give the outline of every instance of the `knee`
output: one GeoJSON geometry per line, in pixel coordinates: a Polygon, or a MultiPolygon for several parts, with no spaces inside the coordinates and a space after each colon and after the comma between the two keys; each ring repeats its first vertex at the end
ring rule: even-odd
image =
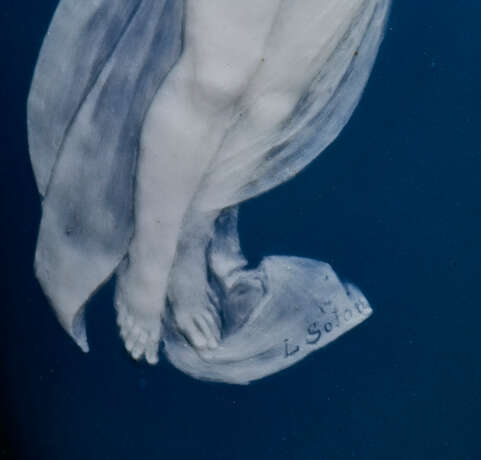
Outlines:
{"type": "Polygon", "coordinates": [[[194,80],[194,92],[199,101],[215,108],[224,108],[233,104],[243,93],[248,83],[249,75],[247,71],[243,71],[230,64],[201,65],[195,73],[194,80]]]}
{"type": "Polygon", "coordinates": [[[256,98],[250,110],[250,115],[256,126],[270,128],[268,127],[273,127],[286,120],[292,113],[299,99],[299,95],[292,91],[274,91],[262,95],[256,98]]]}

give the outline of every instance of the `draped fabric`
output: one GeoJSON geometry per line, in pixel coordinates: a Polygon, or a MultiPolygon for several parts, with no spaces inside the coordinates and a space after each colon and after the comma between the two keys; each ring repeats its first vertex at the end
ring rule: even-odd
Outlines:
{"type": "MultiPolygon", "coordinates": [[[[146,113],[158,89],[181,55],[184,20],[184,0],[61,0],[41,50],[28,101],[28,124],[31,159],[42,202],[42,214],[35,261],[36,274],[62,325],[84,351],[88,350],[82,308],[95,290],[111,276],[127,253],[134,230],[134,192],[140,135],[146,113]]],[[[258,268],[246,271],[246,262],[241,253],[237,233],[237,204],[261,193],[291,178],[325,149],[337,136],[349,119],[360,99],[380,45],[390,4],[389,0],[359,0],[361,7],[351,18],[326,59],[320,62],[291,115],[267,138],[254,139],[242,152],[222,152],[214,158],[201,182],[196,200],[201,210],[220,212],[206,255],[209,283],[216,294],[223,321],[223,340],[217,351],[198,353],[178,332],[171,318],[166,318],[165,354],[173,364],[194,377],[236,383],[249,383],[291,365],[366,319],[372,313],[368,302],[354,286],[342,283],[326,263],[293,257],[266,257],[258,268]]]]}
{"type": "Polygon", "coordinates": [[[332,53],[324,60],[319,59],[319,65],[290,117],[278,127],[277,131],[264,138],[256,139],[239,152],[221,151],[203,181],[200,201],[200,206],[206,210],[224,208],[241,202],[258,195],[290,179],[306,166],[328,147],[339,134],[350,118],[360,99],[370,74],[381,43],[390,6],[390,0],[364,0],[361,5],[358,12],[352,16],[343,34],[338,37],[332,53]],[[224,191],[221,195],[215,192],[220,189],[224,191]]]}
{"type": "Polygon", "coordinates": [[[36,274],[64,326],[84,350],[87,344],[82,323],[82,307],[91,295],[113,272],[127,251],[133,231],[133,204],[136,164],[140,132],[145,114],[158,88],[180,55],[182,46],[183,2],[178,0],[61,0],[41,51],[28,102],[28,121],[31,158],[40,193],[44,196],[42,207],[43,212],[36,252],[36,274]]]}
{"type": "Polygon", "coordinates": [[[247,262],[241,254],[237,230],[237,207],[224,210],[216,221],[215,233],[207,252],[207,261],[210,271],[211,284],[215,291],[216,302],[223,319],[223,338],[218,348],[200,352],[192,347],[176,329],[173,321],[167,318],[167,329],[164,339],[166,356],[173,365],[184,372],[198,379],[239,384],[247,384],[291,366],[367,319],[373,313],[369,303],[358,289],[350,283],[342,283],[328,264],[304,258],[276,256],[265,257],[257,269],[246,270],[247,262]]]}

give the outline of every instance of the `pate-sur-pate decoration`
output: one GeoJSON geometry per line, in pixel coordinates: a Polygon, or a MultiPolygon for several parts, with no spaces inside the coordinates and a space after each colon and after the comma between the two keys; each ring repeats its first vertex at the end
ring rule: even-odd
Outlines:
{"type": "Polygon", "coordinates": [[[68,0],[61,0],[41,49],[28,101],[28,124],[31,159],[43,204],[35,261],[36,274],[61,324],[84,351],[88,349],[83,313],[86,302],[113,274],[116,278],[115,306],[121,335],[132,357],[156,364],[160,346],[172,365],[199,379],[244,384],[288,367],[365,320],[373,311],[357,287],[341,282],[327,263],[302,258],[269,256],[251,270],[241,252],[237,231],[238,205],[294,177],[337,137],[358,104],[382,41],[390,0],[68,0]]]}

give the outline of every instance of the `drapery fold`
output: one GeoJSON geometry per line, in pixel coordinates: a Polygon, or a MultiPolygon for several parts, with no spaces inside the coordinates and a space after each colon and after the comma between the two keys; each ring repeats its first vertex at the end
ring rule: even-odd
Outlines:
{"type": "MultiPolygon", "coordinates": [[[[127,253],[134,230],[134,194],[140,135],[145,116],[158,89],[181,55],[184,21],[184,0],[61,0],[41,50],[28,102],[28,124],[31,159],[42,202],[42,214],[35,260],[36,274],[62,325],[84,351],[88,349],[82,309],[90,297],[112,274],[127,253]]],[[[195,203],[203,211],[221,211],[209,246],[206,263],[217,295],[223,321],[223,341],[217,350],[199,353],[178,332],[173,321],[166,318],[165,353],[176,367],[197,378],[235,383],[247,383],[288,367],[366,319],[372,311],[367,301],[355,287],[341,282],[329,266],[322,262],[293,257],[268,256],[256,269],[246,270],[237,235],[237,204],[266,191],[291,178],[314,159],[336,138],[351,116],[362,95],[381,42],[390,4],[390,0],[362,0],[359,14],[354,15],[327,60],[320,64],[291,115],[270,138],[256,139],[244,150],[215,157],[200,185],[195,203]]]]}
{"type": "Polygon", "coordinates": [[[90,0],[83,2],[63,0],[59,6],[42,48],[32,86],[28,107],[29,142],[32,161],[40,193],[44,195],[35,263],[37,277],[63,325],[84,350],[88,348],[82,323],[82,307],[95,290],[111,275],[127,251],[134,227],[133,206],[136,164],[140,132],[145,115],[158,88],[180,55],[182,46],[183,0],[90,0]]]}

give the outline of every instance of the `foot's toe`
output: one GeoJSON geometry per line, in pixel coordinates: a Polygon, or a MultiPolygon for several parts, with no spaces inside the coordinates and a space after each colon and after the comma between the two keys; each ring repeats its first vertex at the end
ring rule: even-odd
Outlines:
{"type": "Polygon", "coordinates": [[[128,314],[124,308],[123,308],[119,305],[117,305],[117,323],[120,329],[120,334],[124,342],[129,334],[130,328],[128,325],[127,317],[128,319],[128,314]]]}
{"type": "Polygon", "coordinates": [[[206,348],[207,344],[204,335],[198,326],[194,322],[193,318],[189,317],[182,319],[179,323],[179,330],[185,337],[189,343],[196,348],[201,349],[206,348]]]}
{"type": "Polygon", "coordinates": [[[217,328],[213,319],[212,316],[207,313],[198,317],[197,322],[205,338],[209,349],[213,349],[217,348],[219,339],[217,337],[218,333],[217,328]]]}
{"type": "Polygon", "coordinates": [[[126,313],[124,309],[117,308],[117,323],[119,327],[123,328],[124,325],[126,320],[126,313]]]}
{"type": "Polygon", "coordinates": [[[156,364],[158,361],[158,350],[159,344],[162,334],[162,325],[160,313],[151,315],[139,314],[127,307],[127,304],[121,300],[120,295],[116,296],[115,307],[117,311],[117,324],[119,325],[120,333],[126,349],[135,360],[139,360],[143,358],[150,364],[156,364]]]}
{"type": "Polygon", "coordinates": [[[128,330],[127,336],[125,340],[125,346],[127,350],[131,353],[137,341],[137,336],[134,334],[132,328],[129,332],[128,330]]]}
{"type": "Polygon", "coordinates": [[[211,333],[215,340],[217,344],[220,342],[221,338],[220,319],[216,311],[214,315],[212,312],[208,311],[203,315],[204,319],[208,326],[211,333]]]}
{"type": "Polygon", "coordinates": [[[210,348],[215,347],[215,340],[206,321],[201,314],[198,317],[194,318],[194,322],[196,326],[202,335],[205,343],[205,347],[210,348]]]}
{"type": "Polygon", "coordinates": [[[207,342],[204,335],[196,326],[192,326],[192,328],[186,331],[185,332],[187,338],[192,345],[196,348],[201,350],[207,348],[207,342]]]}
{"type": "Polygon", "coordinates": [[[207,316],[210,323],[213,324],[212,326],[214,330],[214,334],[219,342],[221,340],[221,336],[222,324],[220,316],[217,309],[212,305],[210,305],[205,315],[207,316]]]}
{"type": "Polygon", "coordinates": [[[145,349],[145,342],[139,339],[135,343],[132,349],[131,353],[132,357],[136,360],[139,360],[144,353],[145,349]]]}
{"type": "Polygon", "coordinates": [[[158,363],[158,349],[159,345],[158,342],[153,341],[149,341],[146,347],[145,352],[145,356],[146,360],[149,364],[154,365],[158,363]]]}
{"type": "Polygon", "coordinates": [[[179,322],[179,330],[185,337],[192,346],[199,350],[218,348],[218,340],[216,337],[217,332],[217,327],[213,318],[209,319],[207,318],[211,315],[205,314],[198,314],[184,319],[179,322]]]}
{"type": "Polygon", "coordinates": [[[158,361],[158,351],[160,336],[156,331],[147,331],[139,327],[133,327],[128,334],[125,340],[125,347],[136,361],[144,357],[149,364],[156,364],[158,361]]]}

